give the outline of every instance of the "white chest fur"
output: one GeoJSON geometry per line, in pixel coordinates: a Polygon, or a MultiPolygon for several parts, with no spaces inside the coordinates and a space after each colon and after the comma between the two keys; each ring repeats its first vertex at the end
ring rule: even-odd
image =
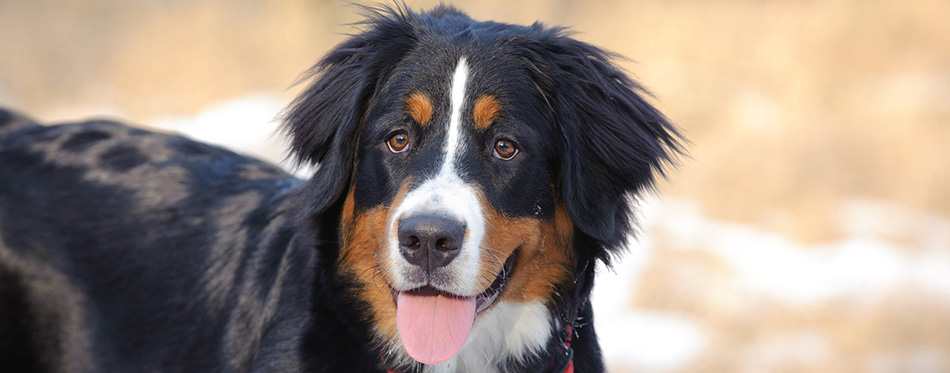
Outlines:
{"type": "Polygon", "coordinates": [[[441,364],[427,367],[426,372],[438,373],[457,372],[493,372],[497,370],[497,364],[511,357],[520,357],[540,352],[552,332],[551,319],[548,310],[540,301],[517,303],[500,301],[489,312],[478,319],[466,343],[460,352],[451,359],[441,364]]]}

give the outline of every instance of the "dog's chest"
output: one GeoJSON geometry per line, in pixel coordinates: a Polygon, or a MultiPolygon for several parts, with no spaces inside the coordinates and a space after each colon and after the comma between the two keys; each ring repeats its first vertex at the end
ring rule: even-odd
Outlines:
{"type": "Polygon", "coordinates": [[[512,358],[517,359],[540,352],[551,334],[552,328],[551,317],[547,308],[539,301],[516,303],[502,301],[495,305],[494,310],[478,321],[463,349],[451,359],[439,365],[426,366],[425,372],[438,373],[461,372],[498,372],[498,364],[512,358]]]}

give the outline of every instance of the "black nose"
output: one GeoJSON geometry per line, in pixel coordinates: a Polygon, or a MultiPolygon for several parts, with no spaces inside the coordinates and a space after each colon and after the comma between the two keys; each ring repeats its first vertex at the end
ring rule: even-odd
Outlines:
{"type": "Polygon", "coordinates": [[[422,214],[401,218],[398,223],[398,237],[401,254],[412,264],[422,267],[427,271],[448,265],[459,254],[465,231],[464,225],[452,219],[438,215],[430,214],[422,214]]]}

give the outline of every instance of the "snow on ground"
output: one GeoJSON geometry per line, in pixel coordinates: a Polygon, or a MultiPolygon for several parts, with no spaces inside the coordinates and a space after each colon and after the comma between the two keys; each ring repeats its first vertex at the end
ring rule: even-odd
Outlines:
{"type": "Polygon", "coordinates": [[[254,94],[210,106],[193,117],[169,117],[157,118],[147,123],[152,127],[182,132],[193,138],[214,144],[226,146],[236,149],[254,150],[258,148],[269,147],[272,142],[279,123],[278,116],[285,103],[273,97],[263,94],[254,94]]]}
{"type": "Polygon", "coordinates": [[[261,158],[284,167],[299,177],[306,177],[313,173],[309,167],[293,167],[287,156],[288,143],[279,131],[280,114],[287,103],[273,95],[258,93],[211,105],[194,116],[159,117],[146,122],[149,127],[161,130],[180,133],[197,140],[227,147],[233,150],[261,158]]]}
{"type": "MultiPolygon", "coordinates": [[[[817,245],[802,244],[781,235],[744,225],[714,220],[702,215],[695,203],[681,200],[649,198],[641,205],[644,234],[632,244],[626,260],[613,271],[602,270],[599,274],[593,297],[596,324],[607,360],[617,367],[638,371],[661,371],[686,367],[708,344],[708,335],[700,322],[692,321],[688,315],[633,309],[631,300],[642,269],[657,249],[656,238],[663,237],[664,250],[701,250],[725,260],[738,288],[728,289],[746,299],[766,299],[793,309],[803,309],[842,300],[861,306],[880,302],[890,293],[910,288],[929,294],[933,300],[950,304],[950,219],[887,202],[857,199],[841,202],[839,220],[845,235],[841,240],[817,245]],[[902,235],[902,243],[895,243],[892,237],[902,235]],[[894,229],[904,225],[915,229],[894,229]]],[[[806,330],[775,343],[758,346],[751,353],[750,361],[767,358],[771,354],[801,354],[791,357],[799,362],[828,355],[829,348],[819,333],[806,330]]],[[[700,292],[723,289],[695,289],[700,292]]]]}
{"type": "Polygon", "coordinates": [[[802,305],[843,298],[850,298],[857,301],[878,297],[904,284],[930,291],[934,295],[950,299],[950,220],[933,214],[927,214],[884,202],[857,199],[841,203],[841,224],[846,227],[846,236],[839,241],[815,245],[801,244],[775,233],[737,224],[716,221],[703,216],[692,203],[684,201],[669,201],[650,207],[661,211],[648,223],[648,231],[676,239],[666,242],[675,249],[706,250],[726,259],[735,273],[750,290],[779,301],[802,305]],[[918,241],[901,244],[887,240],[879,229],[867,229],[872,222],[891,221],[928,227],[918,241]]]}

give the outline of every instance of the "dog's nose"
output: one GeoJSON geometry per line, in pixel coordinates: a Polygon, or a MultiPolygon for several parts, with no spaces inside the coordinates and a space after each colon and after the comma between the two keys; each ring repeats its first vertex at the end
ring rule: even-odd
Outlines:
{"type": "Polygon", "coordinates": [[[431,214],[407,216],[398,221],[398,237],[401,254],[412,264],[422,267],[427,271],[446,266],[459,254],[465,231],[465,226],[459,222],[443,216],[431,214]]]}

